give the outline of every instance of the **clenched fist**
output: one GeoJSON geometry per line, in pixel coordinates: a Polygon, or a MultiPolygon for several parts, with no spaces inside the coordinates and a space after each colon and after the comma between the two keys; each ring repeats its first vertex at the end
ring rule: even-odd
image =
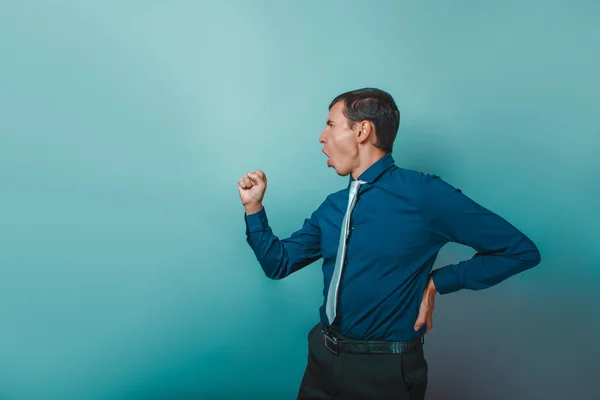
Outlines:
{"type": "Polygon", "coordinates": [[[267,186],[267,179],[265,173],[261,169],[253,172],[249,172],[239,179],[238,184],[238,191],[243,205],[247,212],[247,213],[251,213],[259,211],[262,209],[262,202],[267,186]]]}

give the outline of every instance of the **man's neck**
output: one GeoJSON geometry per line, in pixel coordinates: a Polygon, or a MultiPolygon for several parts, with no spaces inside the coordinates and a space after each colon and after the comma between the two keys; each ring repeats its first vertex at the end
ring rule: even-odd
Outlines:
{"type": "Polygon", "coordinates": [[[388,154],[380,150],[376,150],[365,155],[362,159],[358,167],[352,171],[352,177],[357,181],[360,175],[374,164],[380,159],[388,154]]]}

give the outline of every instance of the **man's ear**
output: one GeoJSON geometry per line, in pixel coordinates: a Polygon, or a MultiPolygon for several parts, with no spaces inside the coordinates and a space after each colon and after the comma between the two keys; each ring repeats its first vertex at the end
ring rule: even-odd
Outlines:
{"type": "Polygon", "coordinates": [[[359,142],[363,142],[369,138],[373,133],[374,129],[372,123],[369,121],[365,120],[357,124],[357,137],[359,141],[359,142]]]}

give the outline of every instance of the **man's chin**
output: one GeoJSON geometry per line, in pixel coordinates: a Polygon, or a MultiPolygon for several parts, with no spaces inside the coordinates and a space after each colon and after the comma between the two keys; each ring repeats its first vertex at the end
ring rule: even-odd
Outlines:
{"type": "Polygon", "coordinates": [[[334,167],[333,166],[330,168],[333,168],[337,175],[343,177],[348,175],[349,174],[348,172],[340,171],[334,167]]]}
{"type": "Polygon", "coordinates": [[[342,176],[347,176],[349,173],[346,172],[346,173],[340,171],[331,163],[329,159],[327,161],[327,167],[330,168],[334,169],[337,175],[342,176]]]}

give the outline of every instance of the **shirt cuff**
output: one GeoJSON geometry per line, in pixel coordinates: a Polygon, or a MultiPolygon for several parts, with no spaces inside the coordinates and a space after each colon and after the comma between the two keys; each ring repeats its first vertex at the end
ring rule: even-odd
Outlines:
{"type": "Polygon", "coordinates": [[[436,290],[439,294],[445,294],[457,291],[462,289],[462,286],[460,282],[457,277],[456,271],[454,269],[455,266],[450,265],[435,270],[431,273],[431,277],[435,286],[436,290]]]}
{"type": "Polygon", "coordinates": [[[259,212],[248,215],[244,212],[245,221],[247,226],[248,232],[256,232],[264,230],[268,228],[269,223],[264,206],[259,212]]]}

